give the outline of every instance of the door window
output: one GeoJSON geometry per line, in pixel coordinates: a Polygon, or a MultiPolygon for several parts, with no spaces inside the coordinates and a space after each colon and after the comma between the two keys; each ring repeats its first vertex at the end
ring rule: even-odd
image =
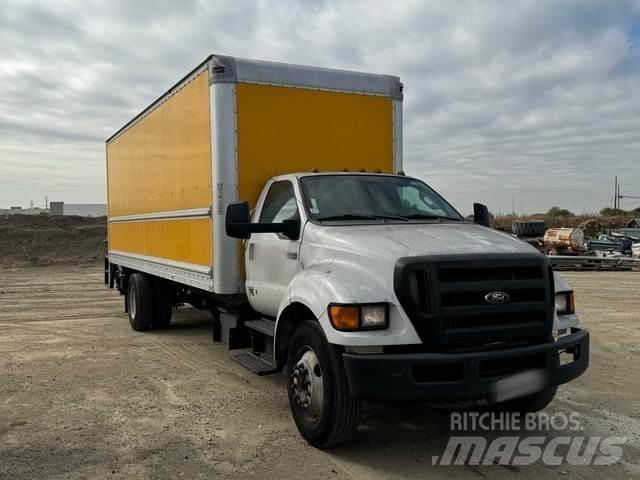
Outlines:
{"type": "Polygon", "coordinates": [[[299,214],[293,186],[290,181],[280,181],[272,184],[266,196],[259,220],[260,223],[280,223],[286,220],[299,220],[299,214]]]}

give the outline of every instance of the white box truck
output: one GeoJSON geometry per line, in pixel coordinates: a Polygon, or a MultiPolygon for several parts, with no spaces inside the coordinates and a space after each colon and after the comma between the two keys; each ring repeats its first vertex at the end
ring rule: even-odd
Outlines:
{"type": "Polygon", "coordinates": [[[137,331],[168,327],[174,306],[187,303],[212,312],[215,339],[228,343],[235,361],[259,375],[286,372],[291,412],[301,435],[316,447],[327,448],[349,440],[358,427],[363,399],[427,400],[484,399],[504,410],[534,411],[545,407],[554,397],[557,386],[581,375],[588,366],[589,334],[579,327],[571,288],[553,273],[546,257],[522,241],[489,228],[487,207],[475,204],[475,223],[467,220],[425,182],[402,174],[402,85],[397,77],[215,56],[211,56],[107,141],[109,249],[104,280],[123,294],[131,326],[137,331]]]}

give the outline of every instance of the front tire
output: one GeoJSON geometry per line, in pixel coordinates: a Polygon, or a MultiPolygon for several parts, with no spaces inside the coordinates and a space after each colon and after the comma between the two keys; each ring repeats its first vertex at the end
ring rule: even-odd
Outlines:
{"type": "Polygon", "coordinates": [[[351,395],[342,359],[335,347],[327,343],[319,322],[309,320],[300,324],[294,333],[289,347],[287,363],[288,393],[291,411],[295,422],[302,436],[311,444],[319,448],[329,448],[347,442],[355,433],[361,418],[362,402],[351,395]]]}

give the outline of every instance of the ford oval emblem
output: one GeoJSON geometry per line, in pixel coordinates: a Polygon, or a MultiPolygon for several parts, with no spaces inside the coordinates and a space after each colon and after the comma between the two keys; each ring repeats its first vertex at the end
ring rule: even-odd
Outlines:
{"type": "Polygon", "coordinates": [[[506,292],[498,291],[487,293],[484,297],[486,301],[491,304],[503,304],[509,302],[510,298],[506,292]]]}

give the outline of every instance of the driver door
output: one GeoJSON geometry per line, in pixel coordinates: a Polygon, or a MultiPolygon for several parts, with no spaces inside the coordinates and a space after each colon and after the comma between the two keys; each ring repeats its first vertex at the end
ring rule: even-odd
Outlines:
{"type": "MultiPolygon", "coordinates": [[[[248,241],[245,255],[246,275],[246,293],[253,308],[260,313],[275,317],[284,294],[291,280],[300,268],[299,255],[300,239],[291,240],[282,234],[276,233],[253,233],[248,241]]],[[[267,193],[259,215],[258,223],[279,223],[289,219],[300,219],[299,209],[292,181],[285,180],[272,183],[267,193]]]]}

